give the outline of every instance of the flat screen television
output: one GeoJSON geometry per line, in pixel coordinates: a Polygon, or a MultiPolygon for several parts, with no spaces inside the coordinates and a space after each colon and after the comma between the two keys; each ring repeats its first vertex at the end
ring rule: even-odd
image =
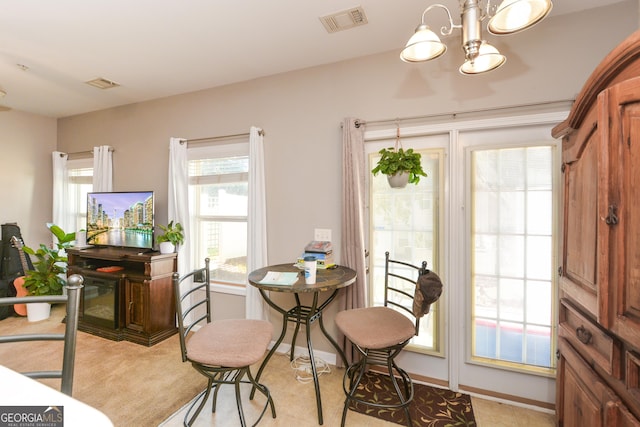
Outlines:
{"type": "Polygon", "coordinates": [[[87,198],[87,244],[98,246],[128,247],[151,250],[154,245],[154,191],[131,191],[129,192],[89,192],[87,198]]]}

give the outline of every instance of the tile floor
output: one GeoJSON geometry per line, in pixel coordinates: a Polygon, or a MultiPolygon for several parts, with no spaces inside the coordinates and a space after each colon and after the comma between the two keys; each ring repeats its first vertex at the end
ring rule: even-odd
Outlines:
{"type": "MultiPolygon", "coordinates": [[[[262,427],[286,426],[309,427],[318,425],[314,388],[312,382],[299,381],[296,377],[297,371],[290,366],[288,355],[275,354],[269,362],[261,380],[270,390],[275,404],[277,416],[274,420],[268,411],[258,425],[262,427]]],[[[528,409],[479,398],[472,397],[472,402],[478,427],[555,427],[554,414],[528,409]]],[[[344,397],[342,386],[342,378],[344,370],[330,366],[330,372],[321,374],[320,381],[324,419],[324,426],[331,427],[340,426],[344,397]]],[[[194,424],[194,427],[214,426],[233,427],[240,425],[236,409],[233,387],[227,386],[220,389],[217,412],[212,415],[210,401],[204,408],[194,424]]],[[[346,426],[351,427],[361,426],[374,427],[399,425],[350,411],[347,416],[346,426]]],[[[245,415],[249,425],[253,424],[264,401],[258,397],[253,401],[244,400],[245,415]]],[[[160,427],[177,427],[183,425],[184,409],[163,422],[160,427]]],[[[248,397],[248,387],[244,395],[248,397]]]]}

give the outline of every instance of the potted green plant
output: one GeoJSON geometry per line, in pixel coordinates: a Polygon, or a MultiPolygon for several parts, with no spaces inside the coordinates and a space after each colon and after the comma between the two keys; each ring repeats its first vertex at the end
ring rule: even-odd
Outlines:
{"type": "MultiPolygon", "coordinates": [[[[30,296],[62,295],[66,282],[67,260],[65,249],[68,248],[75,239],[75,233],[66,233],[58,226],[54,224],[46,224],[51,232],[57,239],[55,246],[48,246],[41,243],[39,248],[35,250],[27,246],[23,247],[24,252],[36,258],[33,264],[34,269],[25,271],[24,286],[30,296]]],[[[49,318],[50,304],[45,303],[27,304],[27,315],[30,321],[34,321],[49,318]]]]}
{"type": "Polygon", "coordinates": [[[410,148],[405,151],[402,147],[398,148],[390,147],[381,149],[379,153],[381,156],[376,166],[372,171],[374,176],[380,173],[387,175],[389,183],[392,187],[400,188],[404,187],[408,183],[417,184],[421,176],[426,177],[427,175],[422,168],[421,161],[421,154],[410,148]]]}
{"type": "Polygon", "coordinates": [[[157,240],[159,244],[161,253],[172,253],[176,251],[180,244],[184,243],[184,231],[182,225],[172,220],[165,226],[160,224],[159,227],[163,232],[162,234],[158,235],[157,240]]]}

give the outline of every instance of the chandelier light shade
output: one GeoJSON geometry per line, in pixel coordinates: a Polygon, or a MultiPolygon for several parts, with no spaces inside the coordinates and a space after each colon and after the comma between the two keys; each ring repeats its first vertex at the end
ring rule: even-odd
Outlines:
{"type": "Polygon", "coordinates": [[[459,71],[463,74],[467,75],[484,73],[496,69],[505,63],[506,57],[500,53],[496,48],[485,41],[483,41],[478,50],[478,54],[473,61],[467,60],[460,66],[459,71]]]}
{"type": "Polygon", "coordinates": [[[416,30],[414,34],[407,43],[401,54],[401,59],[406,62],[420,62],[437,58],[445,53],[447,48],[440,40],[438,36],[425,24],[421,24],[416,30]]]}
{"type": "Polygon", "coordinates": [[[501,35],[512,34],[526,29],[534,25],[548,15],[552,7],[552,0],[504,0],[497,8],[491,5],[491,0],[486,0],[486,6],[482,6],[483,0],[460,0],[461,10],[461,24],[454,24],[451,13],[446,6],[439,4],[433,4],[423,11],[421,22],[401,53],[400,58],[406,62],[419,62],[426,61],[440,57],[446,52],[447,48],[425,22],[426,15],[430,10],[437,8],[444,9],[450,22],[440,30],[441,35],[446,36],[451,35],[454,29],[460,29],[462,33],[462,48],[465,53],[465,61],[459,69],[462,74],[469,75],[482,73],[496,69],[506,62],[506,57],[500,54],[498,50],[482,38],[482,22],[485,18],[489,18],[488,29],[492,34],[501,35]]]}
{"type": "Polygon", "coordinates": [[[487,28],[490,33],[498,35],[503,35],[512,34],[529,28],[547,16],[552,8],[552,4],[551,0],[504,0],[498,8],[494,16],[490,18],[487,28]]]}

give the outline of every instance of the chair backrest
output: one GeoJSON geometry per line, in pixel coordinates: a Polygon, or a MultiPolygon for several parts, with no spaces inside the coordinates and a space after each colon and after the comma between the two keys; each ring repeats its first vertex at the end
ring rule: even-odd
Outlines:
{"type": "Polygon", "coordinates": [[[385,254],[384,298],[384,305],[391,308],[395,307],[408,316],[415,319],[415,326],[416,334],[418,334],[419,328],[420,318],[415,316],[413,310],[413,303],[419,275],[427,271],[427,262],[423,261],[420,266],[417,266],[406,262],[390,259],[388,250],[385,254]]]}
{"type": "Polygon", "coordinates": [[[182,358],[183,362],[188,361],[187,356],[186,343],[188,335],[196,325],[211,322],[210,279],[209,258],[206,258],[204,267],[192,271],[184,276],[180,277],[178,273],[173,273],[173,285],[175,297],[177,322],[178,326],[181,348],[182,358]]]}
{"type": "Polygon", "coordinates": [[[37,379],[48,378],[61,378],[61,391],[70,396],[72,395],[74,372],[80,298],[81,290],[83,286],[83,277],[75,273],[67,278],[66,295],[52,296],[33,296],[0,298],[0,306],[19,304],[40,303],[66,303],[65,333],[46,333],[20,334],[0,336],[0,344],[33,341],[63,341],[63,361],[61,370],[22,372],[26,376],[37,379]]]}

